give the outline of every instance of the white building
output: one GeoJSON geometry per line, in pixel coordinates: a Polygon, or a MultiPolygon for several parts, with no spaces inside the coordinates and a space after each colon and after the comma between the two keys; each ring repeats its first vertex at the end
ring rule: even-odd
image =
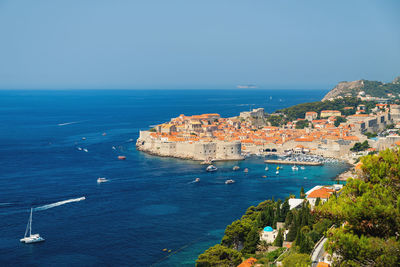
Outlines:
{"type": "Polygon", "coordinates": [[[268,243],[273,243],[275,240],[278,234],[278,230],[274,230],[272,227],[268,226],[264,228],[260,236],[260,240],[263,240],[267,242],[268,243]]]}

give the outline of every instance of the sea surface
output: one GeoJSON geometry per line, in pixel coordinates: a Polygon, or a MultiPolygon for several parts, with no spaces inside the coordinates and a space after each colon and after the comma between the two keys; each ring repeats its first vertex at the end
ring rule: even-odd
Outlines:
{"type": "Polygon", "coordinates": [[[301,185],[307,190],[318,184],[331,184],[333,177],[346,168],[346,164],[333,164],[320,167],[309,167],[294,173],[288,166],[281,170],[279,176],[275,175],[275,165],[266,172],[262,157],[250,157],[244,161],[216,163],[219,170],[214,173],[207,173],[204,166],[192,161],[151,156],[135,150],[135,144],[139,131],[183,114],[219,113],[224,117],[237,115],[241,111],[262,107],[268,112],[299,103],[320,100],[327,91],[321,90],[102,90],[9,91],[0,91],[0,266],[193,266],[197,256],[210,246],[219,242],[227,225],[241,216],[249,206],[273,197],[283,199],[290,194],[298,195],[301,185]],[[31,207],[35,208],[33,215],[33,233],[38,233],[47,240],[41,243],[27,245],[18,241],[24,234],[31,207]],[[249,173],[231,171],[234,165],[249,169],[249,173]],[[110,181],[102,184],[96,183],[97,177],[106,177],[110,181]],[[223,184],[226,179],[234,179],[236,183],[228,185],[223,184]],[[118,155],[125,155],[127,160],[117,160],[118,155]],[[77,147],[86,148],[88,152],[80,151],[77,147]],[[194,183],[196,176],[201,179],[199,183],[194,183]]]}

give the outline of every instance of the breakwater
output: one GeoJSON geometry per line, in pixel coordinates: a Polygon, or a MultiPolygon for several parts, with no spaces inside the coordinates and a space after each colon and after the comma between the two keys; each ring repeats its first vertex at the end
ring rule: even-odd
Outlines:
{"type": "Polygon", "coordinates": [[[313,162],[299,161],[295,161],[277,160],[265,160],[264,162],[268,164],[273,164],[290,165],[301,165],[316,166],[320,166],[324,164],[320,162],[313,162]]]}

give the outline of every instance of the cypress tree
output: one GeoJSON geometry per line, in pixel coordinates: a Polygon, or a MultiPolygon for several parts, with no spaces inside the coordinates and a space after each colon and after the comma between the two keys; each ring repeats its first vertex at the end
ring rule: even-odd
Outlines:
{"type": "Polygon", "coordinates": [[[304,189],[305,188],[301,187],[300,192],[300,198],[303,198],[301,199],[305,198],[305,194],[304,189]]]}
{"type": "Polygon", "coordinates": [[[283,243],[283,234],[282,229],[279,229],[279,231],[274,243],[274,246],[282,247],[283,243]]]}
{"type": "Polygon", "coordinates": [[[289,211],[290,211],[290,207],[289,203],[288,198],[287,198],[282,205],[281,214],[281,220],[278,221],[282,222],[285,221],[286,218],[289,211]]]}

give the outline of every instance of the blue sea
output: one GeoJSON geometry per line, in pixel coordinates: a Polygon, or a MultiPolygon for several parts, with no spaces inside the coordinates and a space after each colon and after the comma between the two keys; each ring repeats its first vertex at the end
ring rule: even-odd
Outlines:
{"type": "Polygon", "coordinates": [[[136,151],[135,144],[139,131],[182,114],[220,113],[224,117],[237,115],[241,111],[262,107],[268,112],[299,103],[320,100],[327,91],[309,90],[57,90],[17,91],[5,90],[0,92],[0,266],[193,266],[197,256],[210,246],[219,243],[226,226],[240,217],[248,207],[270,198],[284,198],[290,194],[298,194],[302,185],[306,190],[316,185],[333,183],[332,178],[348,167],[344,164],[327,165],[320,167],[308,167],[295,173],[288,167],[281,170],[279,176],[275,175],[273,165],[267,173],[261,157],[252,157],[240,162],[227,162],[215,163],[219,170],[214,173],[207,173],[204,166],[192,161],[157,157],[136,151]],[[24,234],[31,207],[36,208],[33,214],[33,231],[46,239],[43,243],[26,245],[18,241],[24,234]],[[234,165],[249,169],[248,173],[231,171],[234,165]],[[106,177],[110,182],[96,184],[97,177],[106,177]],[[229,178],[236,180],[235,184],[225,185],[224,181],[229,178]],[[117,160],[118,155],[125,155],[127,160],[117,160]],[[197,176],[201,179],[199,183],[192,183],[197,176]],[[77,147],[86,148],[88,152],[80,151],[77,147]],[[82,197],[86,199],[79,201],[70,201],[82,197]]]}

